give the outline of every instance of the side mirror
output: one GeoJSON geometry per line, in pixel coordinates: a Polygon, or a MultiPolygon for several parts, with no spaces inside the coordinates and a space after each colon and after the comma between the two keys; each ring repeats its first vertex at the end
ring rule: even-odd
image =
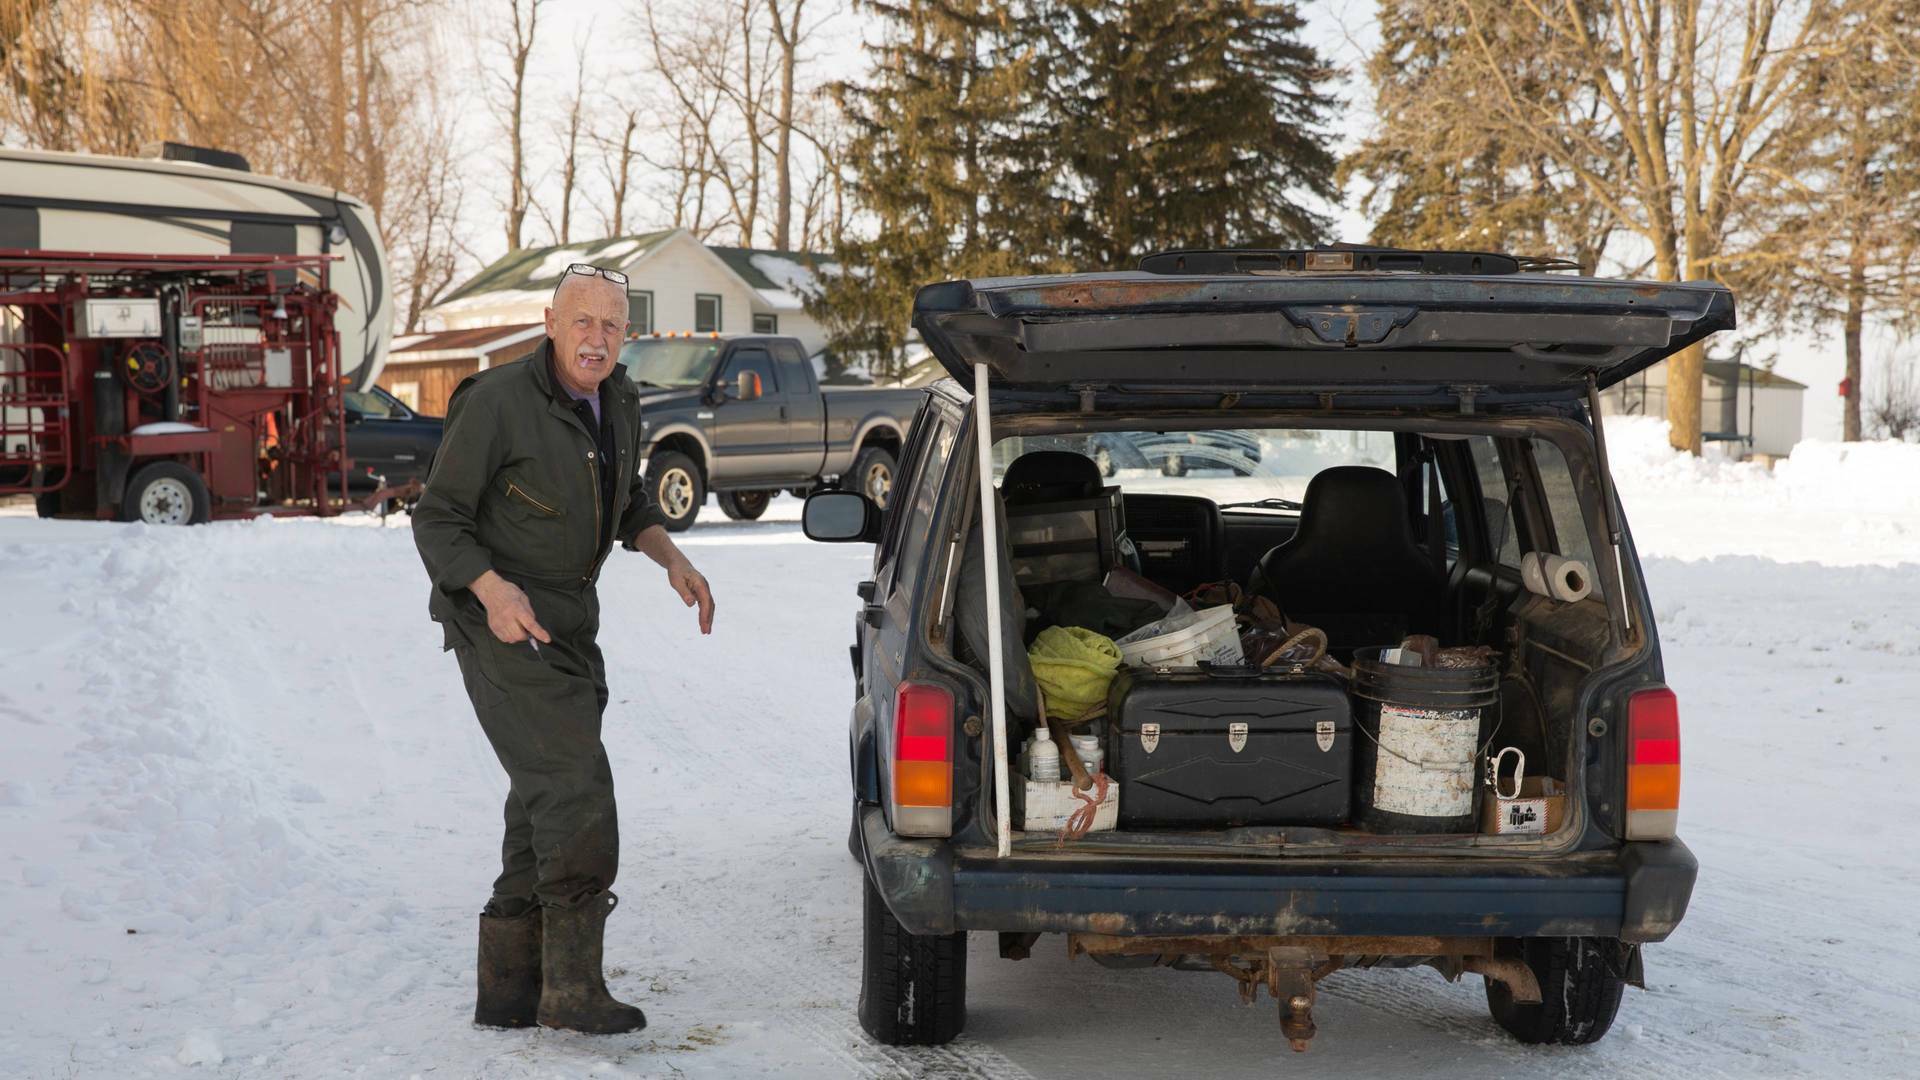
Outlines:
{"type": "Polygon", "coordinates": [[[738,373],[734,393],[736,399],[742,401],[753,401],[759,399],[762,395],[762,385],[760,377],[757,372],[747,370],[738,373]]]}
{"type": "Polygon", "coordinates": [[[351,410],[344,410],[344,421],[347,426],[354,426],[360,423],[364,420],[364,414],[351,410]]]}
{"type": "Polygon", "coordinates": [[[880,535],[882,511],[862,493],[847,491],[826,491],[809,495],[803,507],[803,533],[811,540],[833,543],[852,542],[876,542],[880,535]]]}

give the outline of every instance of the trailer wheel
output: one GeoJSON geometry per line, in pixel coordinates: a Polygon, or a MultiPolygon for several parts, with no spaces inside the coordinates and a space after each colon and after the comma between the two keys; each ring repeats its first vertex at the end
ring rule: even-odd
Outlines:
{"type": "Polygon", "coordinates": [[[960,1034],[965,1025],[966,932],[925,936],[908,934],[888,909],[869,876],[864,875],[863,975],[858,1017],[865,1032],[884,1045],[944,1045],[960,1034]]]}
{"type": "Polygon", "coordinates": [[[718,492],[717,499],[718,505],[727,518],[738,521],[755,521],[764,514],[775,491],[769,490],[718,492]]]}
{"type": "Polygon", "coordinates": [[[683,453],[668,450],[655,453],[649,460],[649,490],[665,519],[665,527],[672,532],[685,531],[693,524],[706,497],[706,491],[698,468],[692,460],[683,453]]]}
{"type": "Polygon", "coordinates": [[[153,525],[184,525],[205,523],[210,520],[210,497],[204,481],[193,469],[174,461],[154,461],[140,468],[128,482],[120,506],[120,520],[144,522],[153,525]]]}
{"type": "Polygon", "coordinates": [[[54,492],[43,492],[35,494],[35,504],[37,516],[41,518],[53,518],[60,512],[61,496],[59,492],[54,492]]]}
{"type": "Polygon", "coordinates": [[[1505,984],[1488,979],[1485,986],[1490,1012],[1497,1023],[1521,1043],[1579,1045],[1595,1043],[1607,1033],[1616,1017],[1626,983],[1630,947],[1612,938],[1535,938],[1521,940],[1522,956],[1539,981],[1542,1001],[1539,1005],[1516,1004],[1505,984]]]}

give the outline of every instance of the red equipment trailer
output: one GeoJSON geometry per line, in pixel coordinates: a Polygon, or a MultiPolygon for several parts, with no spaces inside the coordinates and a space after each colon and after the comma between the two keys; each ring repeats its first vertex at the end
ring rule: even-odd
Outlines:
{"type": "Polygon", "coordinates": [[[33,493],[42,514],[181,524],[264,513],[330,515],[349,507],[345,479],[348,468],[334,313],[339,300],[328,288],[329,255],[150,255],[0,250],[0,493],[33,493]]]}

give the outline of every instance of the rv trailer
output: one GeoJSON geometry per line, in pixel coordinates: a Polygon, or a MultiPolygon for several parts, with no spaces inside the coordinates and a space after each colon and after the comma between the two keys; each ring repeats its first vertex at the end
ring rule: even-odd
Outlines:
{"type": "Polygon", "coordinates": [[[240,156],[164,143],[166,160],[0,149],[0,251],[182,256],[223,255],[331,255],[330,286],[340,299],[334,322],[339,336],[339,373],[354,390],[373,385],[385,363],[391,334],[392,291],[383,247],[371,209],[357,197],[323,187],[253,174],[240,156]]]}

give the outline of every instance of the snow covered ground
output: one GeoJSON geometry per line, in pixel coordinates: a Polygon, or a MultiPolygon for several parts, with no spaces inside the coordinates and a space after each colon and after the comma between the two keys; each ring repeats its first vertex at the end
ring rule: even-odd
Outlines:
{"type": "Polygon", "coordinates": [[[985,935],[973,942],[968,1035],[949,1049],[913,1053],[874,1047],[857,1030],[859,883],[845,852],[846,645],[868,549],[807,544],[785,497],[756,525],[703,522],[683,540],[720,597],[716,634],[703,640],[648,562],[616,557],[602,582],[613,697],[605,724],[624,816],[623,904],[609,926],[610,983],[649,1011],[650,1029],[626,1038],[471,1029],[473,919],[493,874],[503,780],[424,612],[425,584],[403,522],[261,522],[179,530],[0,517],[0,1013],[0,1075],[12,1077],[1109,1076],[1415,1073],[1428,1077],[1920,1075],[1920,866],[1902,832],[1920,816],[1914,700],[1920,696],[1920,461],[1902,449],[1816,448],[1778,473],[1672,460],[1645,431],[1616,438],[1622,492],[1645,558],[1687,743],[1682,831],[1704,865],[1689,917],[1670,942],[1647,951],[1648,992],[1630,990],[1613,1035],[1591,1049],[1530,1050],[1512,1043],[1488,1020],[1477,979],[1450,986],[1429,970],[1337,973],[1324,984],[1312,1054],[1293,1058],[1266,1003],[1244,1010],[1225,977],[1165,971],[1118,972],[1067,960],[1056,938],[1023,964],[999,960],[985,935]]]}

